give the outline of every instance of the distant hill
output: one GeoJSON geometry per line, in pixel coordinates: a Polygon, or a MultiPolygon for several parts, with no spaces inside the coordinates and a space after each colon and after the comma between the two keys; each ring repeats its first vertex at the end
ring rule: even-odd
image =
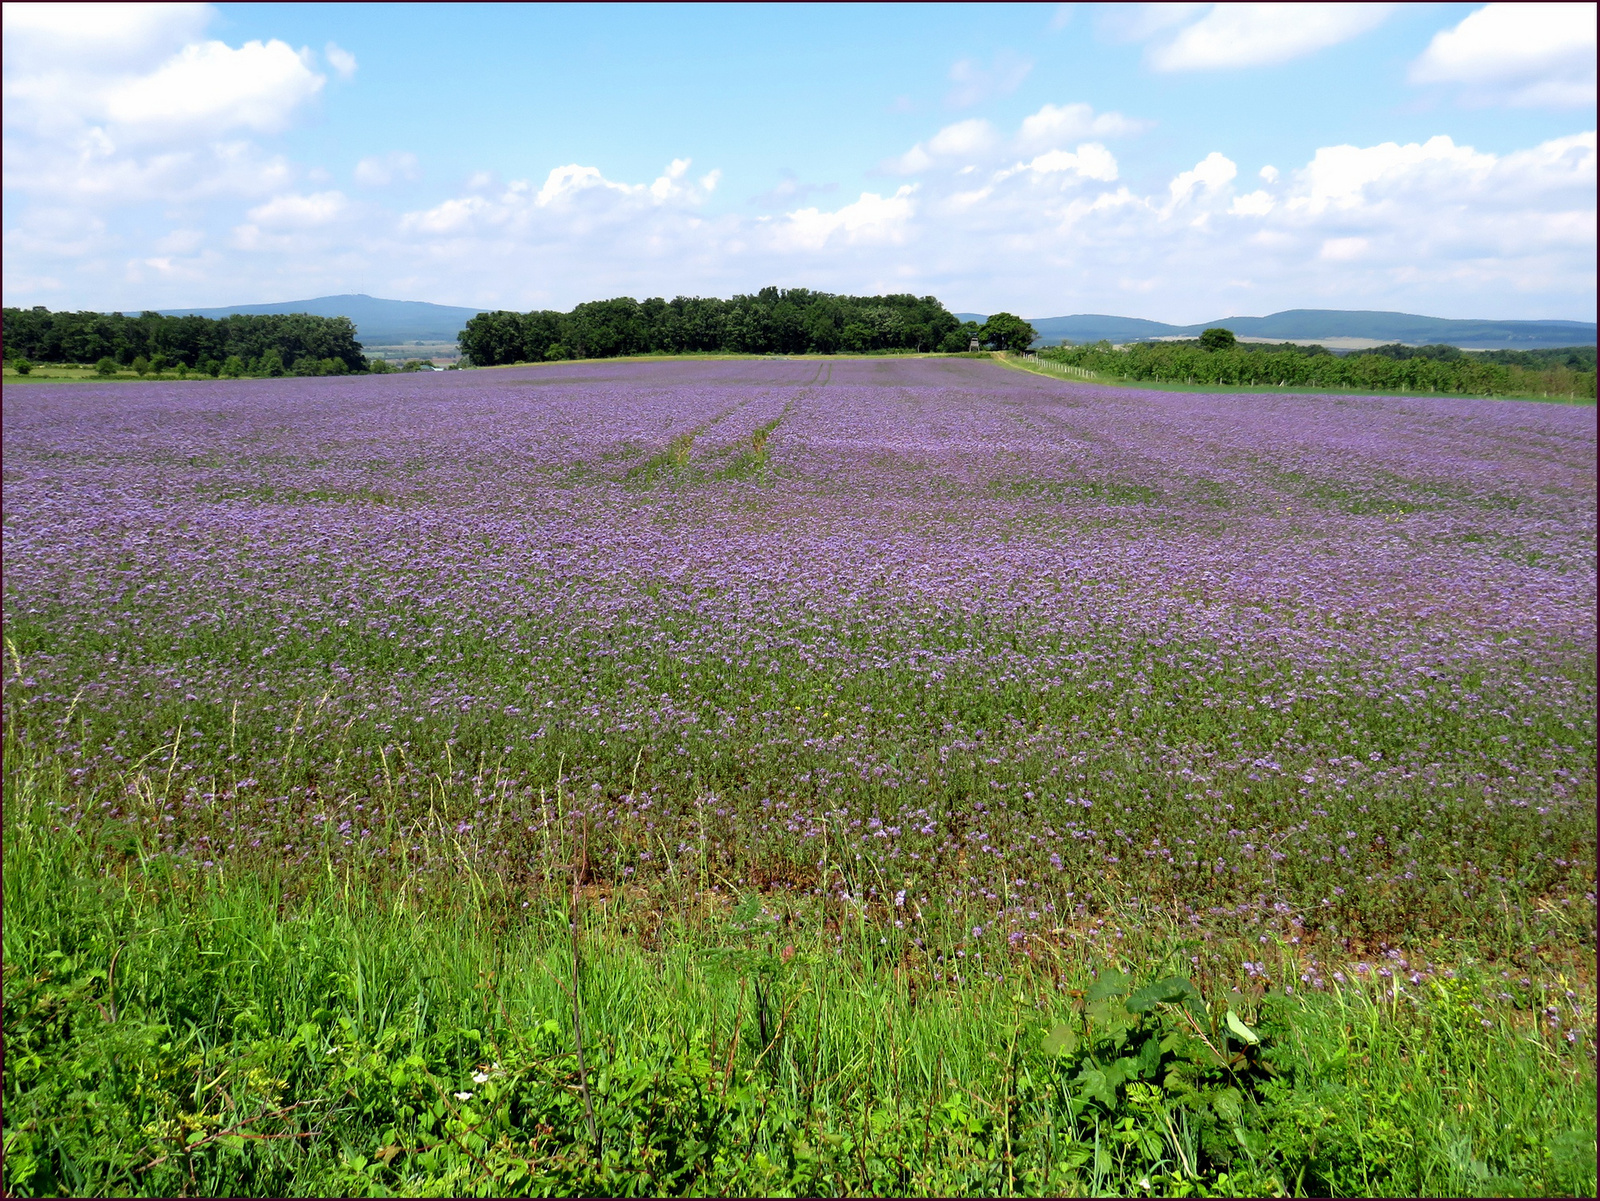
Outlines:
{"type": "MultiPolygon", "coordinates": [[[[1125,342],[1157,338],[1194,337],[1208,327],[1223,326],[1241,337],[1280,340],[1370,340],[1375,343],[1448,344],[1467,349],[1535,349],[1596,343],[1596,323],[1557,320],[1523,321],[1457,320],[1381,311],[1295,309],[1260,317],[1228,317],[1183,327],[1135,318],[1091,314],[1029,319],[1046,342],[1068,341],[1082,343],[1102,340],[1125,342]]],[[[983,321],[983,315],[957,313],[958,319],[983,321]]]]}
{"type": "Polygon", "coordinates": [[[387,300],[359,294],[350,294],[287,302],[210,308],[160,310],[165,316],[193,315],[216,318],[237,314],[303,313],[325,317],[347,316],[356,326],[358,339],[366,346],[388,346],[414,342],[455,342],[466,321],[484,310],[416,301],[387,300]]]}

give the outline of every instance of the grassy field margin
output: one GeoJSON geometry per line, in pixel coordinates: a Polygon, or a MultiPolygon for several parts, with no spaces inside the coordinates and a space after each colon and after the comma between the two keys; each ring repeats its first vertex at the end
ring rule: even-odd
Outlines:
{"type": "MultiPolygon", "coordinates": [[[[61,766],[8,739],[5,760],[5,1191],[10,1195],[476,1195],[601,1193],[1223,1195],[1594,1195],[1594,1072],[1591,1047],[1571,1048],[1539,1019],[1543,996],[1484,1003],[1499,981],[1472,965],[1415,989],[1394,976],[1309,997],[1274,991],[1202,997],[1175,971],[1186,945],[1171,932],[1141,931],[1118,964],[1018,956],[1000,979],[921,988],[866,913],[818,936],[791,931],[778,895],[690,893],[672,910],[643,895],[578,887],[518,905],[458,861],[459,902],[442,906],[333,869],[295,884],[255,870],[189,871],[141,846],[111,846],[54,824],[72,789],[61,766]]],[[[444,832],[426,852],[453,854],[444,832]]]]}
{"type": "Polygon", "coordinates": [[[1356,396],[1402,396],[1432,399],[1526,400],[1542,403],[1594,407],[1596,400],[1581,397],[1508,394],[1467,397],[1461,394],[1386,391],[1370,389],[1244,385],[1208,385],[1138,380],[1110,376],[1081,369],[1066,371],[1054,369],[1036,360],[1004,352],[994,352],[990,357],[1006,367],[1070,383],[1090,383],[1094,385],[1148,391],[1212,394],[1258,394],[1356,396]]]}

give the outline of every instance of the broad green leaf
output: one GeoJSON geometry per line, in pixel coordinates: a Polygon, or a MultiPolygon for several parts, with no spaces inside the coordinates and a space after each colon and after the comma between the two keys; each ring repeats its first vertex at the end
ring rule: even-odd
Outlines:
{"type": "Polygon", "coordinates": [[[1229,1009],[1226,1015],[1226,1022],[1229,1030],[1236,1038],[1250,1045],[1258,1045],[1261,1037],[1241,1020],[1233,1010],[1229,1009]]]}
{"type": "Polygon", "coordinates": [[[1100,1100],[1108,1109],[1114,1109],[1116,1102],[1114,1085],[1109,1082],[1105,1073],[1097,1069],[1087,1068],[1079,1076],[1081,1094],[1088,1098],[1100,1100]]]}
{"type": "Polygon", "coordinates": [[[1226,1088],[1213,1097],[1211,1104],[1216,1113],[1229,1122],[1235,1122],[1240,1119],[1242,1095],[1236,1089],[1226,1088]]]}
{"type": "Polygon", "coordinates": [[[1044,1049],[1047,1054],[1056,1055],[1071,1055],[1077,1051],[1079,1043],[1077,1034],[1065,1023],[1057,1023],[1045,1036],[1044,1049]]]}
{"type": "Polygon", "coordinates": [[[1102,1074],[1109,1087],[1113,1089],[1124,1082],[1128,1076],[1128,1066],[1132,1061],[1125,1059],[1118,1059],[1107,1065],[1102,1074]]]}
{"type": "Polygon", "coordinates": [[[1154,1037],[1147,1038],[1138,1057],[1138,1074],[1143,1078],[1149,1079],[1154,1077],[1158,1071],[1162,1050],[1160,1043],[1154,1037]]]}
{"type": "Polygon", "coordinates": [[[1130,1013],[1145,1013],[1156,1005],[1183,1001],[1192,998],[1199,999],[1199,990],[1187,979],[1175,976],[1145,986],[1135,991],[1127,1000],[1126,1007],[1130,1013]]]}
{"type": "Polygon", "coordinates": [[[1126,975],[1115,969],[1109,969],[1100,975],[1099,979],[1085,993],[1085,1001],[1089,1004],[1114,996],[1120,996],[1126,993],[1131,982],[1126,975]]]}
{"type": "Polygon", "coordinates": [[[1122,1007],[1112,998],[1098,998],[1087,1006],[1086,1013],[1090,1020],[1101,1025],[1108,1025],[1118,1020],[1123,1014],[1122,1007]]]}

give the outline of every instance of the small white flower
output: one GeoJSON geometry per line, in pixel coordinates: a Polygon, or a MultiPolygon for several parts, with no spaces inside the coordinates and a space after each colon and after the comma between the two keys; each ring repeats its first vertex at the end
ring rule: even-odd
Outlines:
{"type": "Polygon", "coordinates": [[[487,1082],[489,1078],[488,1073],[480,1071],[474,1073],[472,1078],[474,1082],[481,1085],[487,1082]]]}
{"type": "Polygon", "coordinates": [[[466,1101],[472,1099],[473,1093],[469,1091],[459,1091],[453,1094],[458,1101],[466,1101]]]}

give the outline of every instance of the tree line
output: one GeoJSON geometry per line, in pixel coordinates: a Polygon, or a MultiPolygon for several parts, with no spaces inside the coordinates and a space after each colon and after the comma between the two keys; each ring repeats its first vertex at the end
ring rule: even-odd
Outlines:
{"type": "Polygon", "coordinates": [[[1108,342],[1041,349],[1040,358],[1126,380],[1228,386],[1308,387],[1477,395],[1546,395],[1593,399],[1596,395],[1595,355],[1592,346],[1543,351],[1465,352],[1450,346],[1408,347],[1397,344],[1337,355],[1320,346],[1238,344],[1229,330],[1207,330],[1199,339],[1174,342],[1135,343],[1117,349],[1108,342]]]}
{"type": "Polygon", "coordinates": [[[3,312],[4,355],[7,362],[98,364],[108,374],[125,367],[152,369],[181,368],[216,375],[342,374],[369,370],[354,325],[348,318],[290,314],[236,315],[219,318],[163,315],[148,311],[136,316],[90,312],[53,312],[41,306],[28,309],[6,307],[3,312]]]}
{"type": "Polygon", "coordinates": [[[1007,314],[998,314],[983,324],[960,322],[936,297],[903,294],[863,297],[768,287],[752,295],[735,295],[731,300],[679,296],[673,300],[620,298],[580,304],[570,311],[484,312],[469,320],[459,338],[462,355],[477,366],[583,358],[706,352],[774,354],[967,351],[973,338],[994,349],[1024,349],[1036,336],[1031,326],[1007,314]]]}

